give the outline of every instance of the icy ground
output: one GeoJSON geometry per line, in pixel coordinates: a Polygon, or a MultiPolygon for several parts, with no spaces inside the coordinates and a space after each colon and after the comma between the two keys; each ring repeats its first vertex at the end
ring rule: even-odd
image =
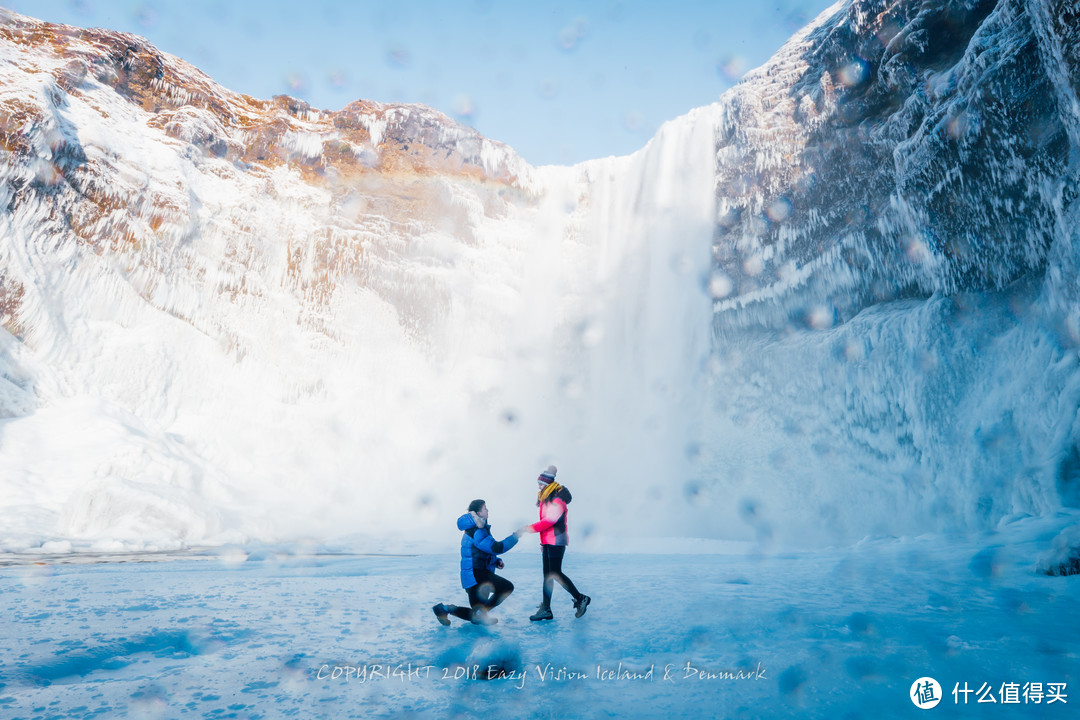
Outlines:
{"type": "Polygon", "coordinates": [[[1018,521],[990,535],[968,539],[929,537],[868,541],[852,548],[777,554],[648,555],[568,553],[565,570],[594,600],[584,618],[574,619],[567,594],[557,594],[553,623],[530,623],[527,618],[539,600],[539,554],[528,544],[507,554],[505,575],[518,585],[491,627],[438,625],[429,608],[436,601],[461,602],[456,555],[304,556],[259,552],[147,562],[60,563],[39,561],[0,567],[0,593],[5,621],[0,627],[0,718],[87,718],[472,717],[483,710],[496,717],[625,717],[658,718],[780,717],[867,718],[920,716],[907,694],[914,680],[928,675],[940,683],[944,697],[936,712],[945,717],[1077,717],[1080,577],[1048,577],[1035,571],[1035,559],[1057,533],[1077,517],[1062,516],[1018,521]],[[1001,704],[1002,683],[1065,683],[1065,702],[1001,704]],[[955,704],[952,692],[957,683],[978,691],[986,682],[998,703],[955,704]],[[492,665],[511,676],[490,681],[459,676],[492,665]],[[749,678],[687,676],[687,665],[705,673],[744,672],[749,678]],[[618,676],[620,670],[652,677],[618,676]],[[366,668],[366,682],[352,674],[366,668]]]}

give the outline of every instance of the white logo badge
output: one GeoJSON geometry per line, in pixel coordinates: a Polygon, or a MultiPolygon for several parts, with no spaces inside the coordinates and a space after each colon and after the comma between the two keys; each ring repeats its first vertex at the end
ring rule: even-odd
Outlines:
{"type": "Polygon", "coordinates": [[[942,698],[942,690],[940,685],[935,679],[928,677],[921,677],[912,684],[909,697],[916,706],[922,709],[929,709],[938,705],[942,698]]]}

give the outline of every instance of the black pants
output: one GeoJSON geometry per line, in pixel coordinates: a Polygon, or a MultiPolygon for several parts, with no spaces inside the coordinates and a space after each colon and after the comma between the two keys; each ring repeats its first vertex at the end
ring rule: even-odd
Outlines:
{"type": "Polygon", "coordinates": [[[566,547],[555,545],[542,545],[542,560],[544,581],[543,586],[543,606],[550,608],[551,599],[554,587],[556,581],[569,592],[576,602],[581,598],[581,594],[570,579],[562,571],[562,562],[566,547]]]}
{"type": "Polygon", "coordinates": [[[478,610],[489,611],[503,602],[514,591],[514,585],[507,579],[492,573],[478,572],[474,571],[474,575],[478,584],[466,589],[470,604],[470,608],[455,606],[449,613],[467,621],[472,621],[473,613],[478,610]]]}

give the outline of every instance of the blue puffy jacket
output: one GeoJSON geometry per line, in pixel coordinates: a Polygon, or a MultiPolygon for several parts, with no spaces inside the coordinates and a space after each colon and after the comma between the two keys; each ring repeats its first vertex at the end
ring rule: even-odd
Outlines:
{"type": "Polygon", "coordinates": [[[497,555],[506,552],[517,544],[518,538],[512,535],[501,541],[495,541],[490,532],[490,526],[478,529],[471,514],[466,513],[457,520],[457,528],[462,530],[460,572],[462,587],[466,589],[478,585],[477,574],[482,576],[493,572],[496,568],[497,555]]]}

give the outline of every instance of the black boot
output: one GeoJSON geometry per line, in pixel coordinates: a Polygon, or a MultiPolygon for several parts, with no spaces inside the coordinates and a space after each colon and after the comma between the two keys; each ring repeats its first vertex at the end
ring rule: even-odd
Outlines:
{"type": "Polygon", "coordinates": [[[587,595],[582,594],[574,604],[576,618],[580,618],[585,614],[587,607],[591,601],[591,598],[587,595]]]}
{"type": "Polygon", "coordinates": [[[445,626],[449,626],[451,623],[448,616],[450,611],[444,604],[440,603],[433,606],[432,609],[439,622],[445,626]]]}
{"type": "Polygon", "coordinates": [[[538,608],[537,612],[530,616],[530,621],[540,621],[553,619],[553,614],[547,605],[541,604],[538,608]]]}

